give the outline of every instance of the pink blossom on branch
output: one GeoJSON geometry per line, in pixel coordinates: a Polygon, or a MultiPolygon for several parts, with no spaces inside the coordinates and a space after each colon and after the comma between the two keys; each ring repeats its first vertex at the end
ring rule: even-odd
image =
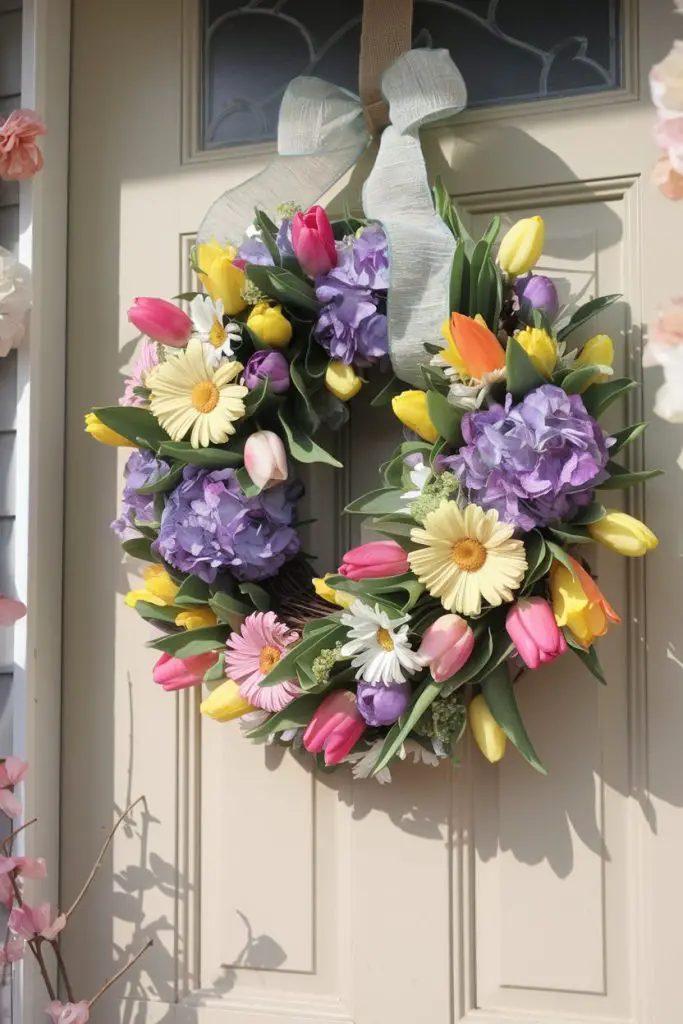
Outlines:
{"type": "Polygon", "coordinates": [[[20,816],[22,809],[21,803],[10,789],[24,779],[28,768],[28,763],[21,761],[18,757],[10,756],[0,766],[0,811],[4,812],[8,817],[13,819],[20,816]]]}
{"type": "Polygon", "coordinates": [[[37,137],[46,135],[46,125],[33,110],[20,109],[13,112],[0,126],[0,179],[20,181],[32,178],[43,166],[43,156],[36,142],[37,137]]]}
{"type": "Polygon", "coordinates": [[[17,600],[0,594],[0,626],[11,626],[26,615],[27,609],[23,602],[17,600]]]}
{"type": "Polygon", "coordinates": [[[25,940],[17,938],[8,938],[2,947],[0,947],[0,965],[10,964],[22,959],[25,952],[25,940]]]}
{"type": "Polygon", "coordinates": [[[64,914],[57,916],[51,923],[51,908],[49,903],[42,903],[33,908],[24,902],[20,907],[16,907],[11,911],[8,924],[10,930],[20,938],[29,939],[39,936],[49,941],[53,940],[66,924],[66,918],[64,914]]]}
{"type": "Polygon", "coordinates": [[[57,1001],[52,1001],[46,1008],[46,1012],[50,1017],[54,1024],[86,1024],[90,1020],[89,1005],[86,1001],[81,1001],[77,1003],[71,1003],[63,1004],[57,1001]]]}

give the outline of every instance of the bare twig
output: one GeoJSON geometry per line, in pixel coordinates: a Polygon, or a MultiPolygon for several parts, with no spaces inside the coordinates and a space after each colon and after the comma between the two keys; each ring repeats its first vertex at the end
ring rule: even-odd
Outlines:
{"type": "Polygon", "coordinates": [[[36,817],[26,822],[16,829],[11,832],[2,842],[2,849],[6,855],[11,855],[11,850],[14,839],[23,831],[32,825],[36,823],[38,819],[36,817]]]}
{"type": "Polygon", "coordinates": [[[72,1003],[76,1001],[74,995],[73,990],[66,968],[62,955],[60,945],[58,939],[50,940],[50,944],[53,948],[58,968],[63,980],[67,995],[68,1000],[72,1003]]]}
{"type": "Polygon", "coordinates": [[[90,1008],[104,995],[106,991],[118,981],[140,958],[153,944],[153,940],[149,939],[147,942],[134,956],[130,957],[126,964],[110,979],[106,981],[102,987],[88,1003],[90,1008]]]}
{"type": "Polygon", "coordinates": [[[102,864],[105,855],[112,841],[117,830],[136,805],[145,799],[142,795],[128,806],[125,811],[121,814],[108,834],[102,847],[99,855],[85,883],[70,908],[65,915],[67,922],[86,894],[96,875],[102,864]]]}

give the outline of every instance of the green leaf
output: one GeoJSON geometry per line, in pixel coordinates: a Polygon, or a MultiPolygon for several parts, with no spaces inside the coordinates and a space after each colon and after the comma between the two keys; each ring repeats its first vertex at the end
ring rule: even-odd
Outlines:
{"type": "Polygon", "coordinates": [[[592,365],[582,366],[572,370],[564,376],[561,386],[567,394],[580,394],[590,380],[594,377],[596,373],[600,373],[599,367],[592,365]]]}
{"type": "Polygon", "coordinates": [[[249,264],[245,270],[246,276],[264,293],[288,306],[292,306],[317,315],[320,309],[320,304],[317,299],[314,288],[290,271],[282,267],[257,265],[249,264]]]}
{"type": "Polygon", "coordinates": [[[556,325],[557,339],[561,341],[568,337],[573,331],[599,312],[611,305],[622,297],[620,294],[613,294],[602,297],[594,298],[578,308],[568,320],[562,321],[556,325]]]}
{"type": "Polygon", "coordinates": [[[406,551],[413,550],[419,546],[411,541],[410,536],[412,530],[416,525],[413,519],[406,515],[402,516],[398,515],[388,515],[373,520],[371,525],[372,531],[397,541],[406,551]]]}
{"type": "Polygon", "coordinates": [[[276,266],[280,265],[281,261],[281,255],[276,243],[275,239],[277,232],[277,227],[264,212],[257,209],[254,221],[256,227],[260,230],[262,238],[276,266]]]}
{"type": "Polygon", "coordinates": [[[499,316],[497,301],[497,270],[489,254],[481,267],[477,284],[477,309],[480,313],[491,330],[495,333],[497,329],[499,316]]]}
{"type": "Polygon", "coordinates": [[[427,391],[433,390],[445,396],[448,392],[449,384],[444,372],[442,368],[423,363],[420,366],[420,371],[423,377],[427,391]]]}
{"type": "Polygon", "coordinates": [[[380,488],[369,492],[347,505],[344,511],[347,513],[369,515],[379,515],[395,513],[401,506],[401,489],[391,488],[380,488]]]}
{"type": "Polygon", "coordinates": [[[149,621],[160,621],[175,624],[176,617],[180,609],[168,605],[162,606],[141,600],[138,600],[135,605],[135,609],[142,618],[149,621]]]}
{"type": "Polygon", "coordinates": [[[481,688],[489,709],[501,728],[525,759],[542,774],[547,774],[545,769],[536,753],[523,723],[517,704],[513,685],[506,665],[501,665],[481,682],[481,688]]]}
{"type": "Polygon", "coordinates": [[[190,291],[186,292],[182,292],[172,297],[174,301],[180,300],[181,301],[191,302],[193,300],[199,295],[205,294],[204,293],[195,291],[190,291]]]}
{"type": "Polygon", "coordinates": [[[561,525],[548,527],[549,531],[564,544],[575,544],[592,543],[593,539],[587,529],[577,524],[571,523],[562,523],[561,525]]]}
{"type": "Polygon", "coordinates": [[[609,460],[606,467],[606,471],[610,473],[610,477],[602,483],[597,485],[597,489],[601,490],[608,489],[608,490],[624,488],[641,484],[648,480],[656,477],[662,475],[663,471],[658,469],[639,471],[629,471],[624,467],[609,460]]]}
{"type": "Polygon", "coordinates": [[[547,559],[546,558],[548,551],[545,540],[541,533],[537,530],[532,530],[524,539],[525,552],[527,563],[527,570],[522,585],[522,590],[527,590],[540,578],[539,574],[547,559]]]}
{"type": "Polygon", "coordinates": [[[225,590],[216,590],[209,599],[209,606],[214,612],[220,621],[229,625],[235,630],[240,627],[242,620],[254,610],[251,606],[241,601],[225,590]]]}
{"type": "Polygon", "coordinates": [[[158,453],[160,458],[171,458],[185,465],[196,465],[206,468],[216,469],[239,466],[243,464],[243,449],[235,447],[231,449],[220,447],[201,448],[195,449],[188,442],[165,442],[160,447],[158,453]]]}
{"type": "Polygon", "coordinates": [[[302,356],[298,355],[290,362],[290,375],[292,382],[303,401],[303,406],[301,411],[306,421],[305,426],[310,432],[314,432],[320,427],[320,419],[312,403],[307,387],[306,383],[300,369],[299,364],[302,356]]]}
{"type": "Polygon", "coordinates": [[[485,240],[490,250],[496,241],[501,227],[501,216],[495,215],[489,224],[483,236],[483,240],[485,240]]]}
{"type": "Polygon", "coordinates": [[[133,406],[96,407],[92,410],[104,425],[136,444],[140,443],[147,447],[156,448],[159,444],[169,440],[169,436],[149,410],[133,406]]]}
{"type": "Polygon", "coordinates": [[[321,684],[314,676],[310,665],[300,660],[297,662],[296,673],[301,689],[305,692],[320,691],[329,689],[329,683],[321,684]]]}
{"type": "Polygon", "coordinates": [[[161,651],[182,659],[216,650],[223,649],[231,631],[228,626],[210,626],[161,637],[147,644],[150,648],[161,651]]]}
{"type": "Polygon", "coordinates": [[[458,242],[454,252],[451,270],[449,303],[451,311],[467,314],[469,290],[470,267],[465,250],[464,242],[458,242]]]}
{"type": "Polygon", "coordinates": [[[490,629],[486,629],[477,641],[470,657],[463,667],[448,680],[443,683],[443,696],[447,697],[456,689],[468,683],[482,672],[491,660],[494,650],[493,636],[490,629]]]}
{"type": "Polygon", "coordinates": [[[506,366],[507,390],[512,396],[515,402],[521,401],[531,390],[547,384],[547,380],[537,371],[526,352],[515,338],[508,338],[506,350],[506,366]]]}
{"type": "Polygon", "coordinates": [[[389,601],[394,613],[408,610],[413,607],[424,591],[424,585],[419,582],[411,571],[399,575],[376,578],[367,578],[357,581],[351,580],[344,576],[336,574],[330,574],[326,581],[333,589],[342,591],[364,599],[366,603],[387,603],[382,601],[382,596],[405,593],[409,600],[398,603],[389,601]]]}
{"type": "Polygon", "coordinates": [[[605,676],[594,645],[592,645],[587,649],[580,645],[568,628],[564,628],[563,632],[569,647],[596,679],[603,684],[607,686],[607,680],[605,676]]]}
{"type": "Polygon", "coordinates": [[[175,603],[184,608],[200,605],[204,606],[208,603],[210,595],[209,586],[197,576],[189,575],[181,586],[175,598],[175,603]]]}
{"type": "Polygon", "coordinates": [[[595,383],[589,386],[581,396],[587,412],[594,418],[599,418],[613,402],[622,397],[639,386],[637,381],[627,378],[613,378],[608,381],[595,383]]]}
{"type": "Polygon", "coordinates": [[[151,495],[165,493],[173,489],[179,482],[182,477],[183,469],[183,464],[179,464],[172,467],[168,473],[160,477],[154,482],[143,486],[137,489],[137,493],[141,495],[151,495]]]}
{"type": "Polygon", "coordinates": [[[324,376],[330,361],[330,356],[311,335],[306,353],[305,360],[305,369],[308,376],[315,379],[321,378],[324,376]]]}
{"type": "Polygon", "coordinates": [[[616,442],[609,450],[611,456],[616,454],[625,447],[633,442],[642,435],[648,426],[648,422],[641,422],[626,427],[621,430],[615,432],[611,435],[616,442]]]}
{"type": "Polygon", "coordinates": [[[235,476],[239,484],[243,494],[247,497],[254,497],[261,493],[261,488],[253,482],[246,468],[243,466],[235,470],[235,476]]]}
{"type": "Polygon", "coordinates": [[[409,710],[389,732],[381,750],[372,772],[373,777],[392,760],[415,725],[433,702],[442,693],[442,685],[428,678],[416,692],[409,710]]]}
{"type": "Polygon", "coordinates": [[[225,680],[225,653],[220,653],[215,664],[205,672],[203,679],[203,683],[209,683],[223,681],[225,680]]]}
{"type": "Polygon", "coordinates": [[[269,379],[266,377],[254,388],[250,391],[244,400],[245,410],[245,418],[253,417],[259,410],[272,392],[269,379]]]}
{"type": "Polygon", "coordinates": [[[243,582],[238,585],[239,591],[250,599],[257,610],[261,612],[266,612],[270,610],[270,597],[267,591],[262,587],[255,583],[249,582],[243,582]]]}
{"type": "Polygon", "coordinates": [[[392,375],[390,380],[381,389],[370,402],[371,407],[381,407],[390,403],[393,398],[405,390],[405,383],[392,375]]]}
{"type": "Polygon", "coordinates": [[[304,463],[323,463],[331,465],[337,468],[342,468],[342,464],[324,449],[315,443],[311,437],[289,420],[291,414],[285,405],[278,408],[278,417],[284,429],[290,453],[295,460],[304,463]]]}
{"type": "Polygon", "coordinates": [[[470,260],[471,266],[470,270],[469,293],[469,315],[474,316],[481,311],[478,305],[478,285],[480,272],[489,254],[489,246],[484,238],[476,243],[470,260]]]}
{"type": "Polygon", "coordinates": [[[274,715],[261,725],[249,731],[246,735],[252,739],[265,738],[272,734],[295,728],[302,728],[308,725],[313,714],[323,699],[322,695],[309,695],[298,698],[282,710],[274,715]]]}
{"type": "Polygon", "coordinates": [[[289,648],[287,652],[265,677],[261,682],[261,686],[271,686],[292,678],[296,675],[297,663],[304,658],[311,661],[321,650],[334,647],[337,641],[346,638],[347,629],[336,621],[325,620],[327,624],[326,628],[322,628],[313,633],[303,637],[298,643],[289,648]]]}
{"type": "Polygon", "coordinates": [[[571,561],[564,549],[554,542],[546,539],[547,548],[551,551],[554,559],[562,564],[571,574],[574,578],[575,571],[571,561]]]}
{"type": "Polygon", "coordinates": [[[132,557],[145,561],[156,563],[162,562],[162,558],[151,551],[151,540],[145,537],[133,538],[123,541],[121,545],[124,551],[132,557]]]}
{"type": "Polygon", "coordinates": [[[587,506],[580,510],[569,525],[574,526],[585,526],[598,521],[605,515],[606,509],[601,503],[594,501],[587,506]]]}
{"type": "Polygon", "coordinates": [[[429,417],[441,436],[450,444],[455,447],[461,447],[463,443],[461,424],[463,409],[458,409],[451,405],[446,397],[434,391],[427,391],[427,406],[429,417]]]}

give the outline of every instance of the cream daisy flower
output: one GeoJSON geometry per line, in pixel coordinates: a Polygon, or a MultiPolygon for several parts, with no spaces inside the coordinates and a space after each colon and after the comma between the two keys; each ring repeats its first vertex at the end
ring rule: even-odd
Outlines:
{"type": "Polygon", "coordinates": [[[238,323],[230,321],[224,326],[224,305],[221,299],[214,300],[209,295],[199,294],[192,301],[189,308],[195,334],[205,346],[205,357],[208,366],[217,367],[224,358],[231,358],[234,354],[233,345],[241,339],[241,329],[238,323]]]}
{"type": "Polygon", "coordinates": [[[191,431],[190,440],[194,448],[224,443],[235,431],[234,423],[245,415],[244,397],[249,393],[246,386],[232,383],[243,369],[242,363],[224,360],[217,369],[207,365],[202,342],[196,338],[191,338],[185,350],[161,364],[147,375],[147,385],[151,390],[150,408],[156,418],[174,441],[182,441],[191,431]]]}
{"type": "Polygon", "coordinates": [[[527,567],[523,541],[513,538],[514,526],[499,522],[498,512],[493,508],[487,512],[473,503],[461,510],[454,501],[446,501],[425,517],[424,527],[411,530],[411,541],[424,546],[409,553],[408,558],[412,570],[433,596],[439,597],[446,610],[470,616],[481,614],[482,599],[493,607],[513,600],[513,591],[519,588],[527,567]]]}
{"type": "Polygon", "coordinates": [[[406,681],[405,673],[410,674],[422,667],[416,653],[411,649],[408,639],[409,615],[391,619],[388,614],[377,605],[373,608],[356,599],[341,617],[341,623],[349,628],[349,640],[341,649],[340,656],[352,658],[352,666],[357,669],[356,679],[371,683],[389,685],[406,681]]]}

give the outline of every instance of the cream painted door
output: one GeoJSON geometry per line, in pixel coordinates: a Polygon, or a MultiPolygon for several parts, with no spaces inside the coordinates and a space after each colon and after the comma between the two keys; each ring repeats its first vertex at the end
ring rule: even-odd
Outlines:
{"type": "MultiPolygon", "coordinates": [[[[601,582],[625,620],[600,647],[610,684],[602,688],[572,662],[520,684],[522,708],[550,775],[542,779],[512,752],[497,769],[469,750],[461,769],[400,766],[390,787],[351,783],[345,773],[319,779],[292,757],[244,743],[237,727],[199,721],[194,693],[175,699],[152,686],[147,627],[121,601],[136,576],[107,527],[117,510],[117,454],[94,445],[82,432],[82,412],[92,404],[115,402],[133,345],[124,310],[134,295],[174,295],[186,282],[184,258],[208,202],[261,166],[268,155],[258,151],[192,155],[194,62],[181,60],[181,34],[192,29],[195,5],[177,0],[74,0],[72,104],[62,829],[63,902],[74,895],[116,808],[145,793],[148,808],[117,840],[67,950],[87,994],[150,934],[156,945],[97,1019],[142,1024],[304,1024],[443,1024],[463,1020],[492,1024],[674,1024],[681,1019],[683,800],[683,646],[681,642],[683,476],[674,463],[682,442],[675,429],[655,421],[646,437],[644,459],[669,471],[648,488],[647,519],[662,541],[645,566],[599,556],[601,582]]],[[[512,217],[540,211],[546,219],[548,239],[543,265],[561,278],[566,296],[621,291],[627,296],[599,324],[617,339],[623,365],[639,376],[641,325],[680,284],[678,210],[660,198],[649,184],[651,111],[645,85],[647,68],[667,51],[676,26],[668,0],[625,2],[626,94],[467,115],[454,127],[426,133],[429,161],[477,224],[501,207],[512,217]]],[[[345,495],[375,486],[375,467],[396,435],[386,416],[356,407],[346,442],[347,474],[318,469],[311,487],[313,511],[323,520],[311,539],[324,565],[349,538],[334,511],[345,495]]],[[[630,417],[650,414],[657,373],[650,371],[630,417]]]]}

